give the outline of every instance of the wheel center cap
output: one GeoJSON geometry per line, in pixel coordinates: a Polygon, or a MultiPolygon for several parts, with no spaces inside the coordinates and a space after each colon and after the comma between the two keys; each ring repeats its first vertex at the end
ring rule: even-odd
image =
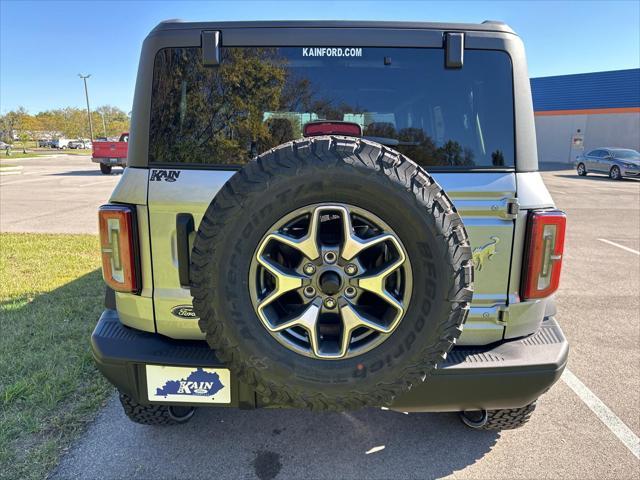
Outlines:
{"type": "Polygon", "coordinates": [[[323,293],[327,295],[334,295],[339,292],[341,285],[342,281],[340,276],[337,272],[330,271],[322,273],[319,279],[319,285],[323,293]]]}

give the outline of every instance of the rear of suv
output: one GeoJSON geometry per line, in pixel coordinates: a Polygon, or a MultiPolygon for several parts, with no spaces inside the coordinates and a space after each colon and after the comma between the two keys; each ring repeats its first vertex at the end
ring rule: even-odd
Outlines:
{"type": "Polygon", "coordinates": [[[556,209],[538,171],[531,96],[522,41],[502,23],[458,24],[355,22],[291,22],[199,23],[163,22],[144,41],[137,80],[126,169],[109,202],[99,212],[104,277],[107,284],[106,307],[91,338],[94,357],[100,370],[118,389],[125,412],[134,422],[169,425],[189,420],[198,406],[251,408],[276,407],[342,410],[372,406],[407,412],[460,412],[463,421],[473,428],[515,428],[527,422],[538,398],[558,380],[567,362],[568,344],[555,319],[554,293],[559,285],[566,216],[556,209]]]}

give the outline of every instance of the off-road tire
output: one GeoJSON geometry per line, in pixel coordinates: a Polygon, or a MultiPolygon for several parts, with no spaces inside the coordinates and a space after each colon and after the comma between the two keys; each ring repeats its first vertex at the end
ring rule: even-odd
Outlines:
{"type": "Polygon", "coordinates": [[[466,230],[450,199],[430,175],[405,156],[374,142],[346,137],[324,136],[297,140],[269,150],[247,164],[226,183],[209,206],[199,227],[192,252],[191,273],[191,291],[194,309],[199,318],[199,325],[212,349],[240,380],[254,387],[260,404],[294,406],[299,408],[341,410],[387,405],[399,394],[424,381],[455,343],[462,330],[472,296],[473,272],[471,248],[466,230]],[[302,206],[332,202],[356,205],[377,215],[390,225],[404,243],[413,269],[413,293],[407,312],[396,329],[382,344],[358,356],[337,360],[318,360],[295,353],[276,342],[257,317],[249,295],[249,264],[262,235],[282,216],[302,206]]]}
{"type": "Polygon", "coordinates": [[[490,410],[486,411],[486,422],[480,426],[476,426],[472,424],[474,422],[466,422],[465,413],[461,412],[461,419],[466,425],[474,429],[483,430],[506,430],[520,428],[528,422],[532,415],[536,407],[536,401],[524,407],[511,409],[490,410]]]}
{"type": "Polygon", "coordinates": [[[100,169],[101,173],[106,175],[111,174],[112,170],[112,166],[100,163],[100,169]]]}
{"type": "Polygon", "coordinates": [[[585,167],[584,163],[579,163],[577,167],[577,172],[579,176],[586,176],[587,174],[586,165],[585,167]]]}
{"type": "MultiPolygon", "coordinates": [[[[145,405],[137,403],[130,397],[120,391],[119,398],[125,413],[133,422],[146,425],[176,425],[188,422],[196,409],[190,408],[188,413],[178,412],[173,411],[176,407],[172,407],[164,405],[145,405]]],[[[183,409],[185,407],[178,407],[183,409]]]]}

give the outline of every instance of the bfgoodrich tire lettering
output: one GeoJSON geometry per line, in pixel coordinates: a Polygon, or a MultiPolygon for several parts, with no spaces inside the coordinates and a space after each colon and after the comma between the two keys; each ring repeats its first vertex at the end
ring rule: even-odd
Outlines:
{"type": "Polygon", "coordinates": [[[192,254],[192,289],[194,310],[200,318],[199,324],[211,347],[242,381],[254,386],[262,402],[316,409],[346,409],[387,404],[399,393],[424,380],[454,344],[461,331],[472,295],[472,276],[471,251],[466,230],[452,203],[441,188],[424,170],[399,153],[373,142],[343,137],[319,137],[290,142],[264,153],[233,176],[221,190],[208,208],[199,227],[192,254]],[[272,337],[257,317],[249,293],[250,264],[259,242],[267,230],[281,218],[298,208],[324,202],[332,202],[357,206],[376,215],[387,223],[405,245],[412,266],[413,286],[409,306],[400,324],[384,343],[358,356],[336,360],[309,358],[286,349],[272,337]]]}

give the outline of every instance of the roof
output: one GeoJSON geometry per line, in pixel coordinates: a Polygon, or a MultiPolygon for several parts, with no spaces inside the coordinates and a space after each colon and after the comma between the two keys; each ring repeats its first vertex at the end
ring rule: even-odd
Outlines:
{"type": "Polygon", "coordinates": [[[178,19],[172,19],[161,22],[153,31],[184,29],[251,28],[378,28],[411,29],[451,30],[470,31],[478,31],[515,33],[505,22],[488,20],[478,24],[466,23],[405,22],[377,21],[339,21],[335,20],[327,21],[254,21],[232,22],[188,22],[178,19]]]}
{"type": "Polygon", "coordinates": [[[534,111],[575,110],[640,107],[640,69],[621,70],[532,78],[531,83],[534,111]]]}

